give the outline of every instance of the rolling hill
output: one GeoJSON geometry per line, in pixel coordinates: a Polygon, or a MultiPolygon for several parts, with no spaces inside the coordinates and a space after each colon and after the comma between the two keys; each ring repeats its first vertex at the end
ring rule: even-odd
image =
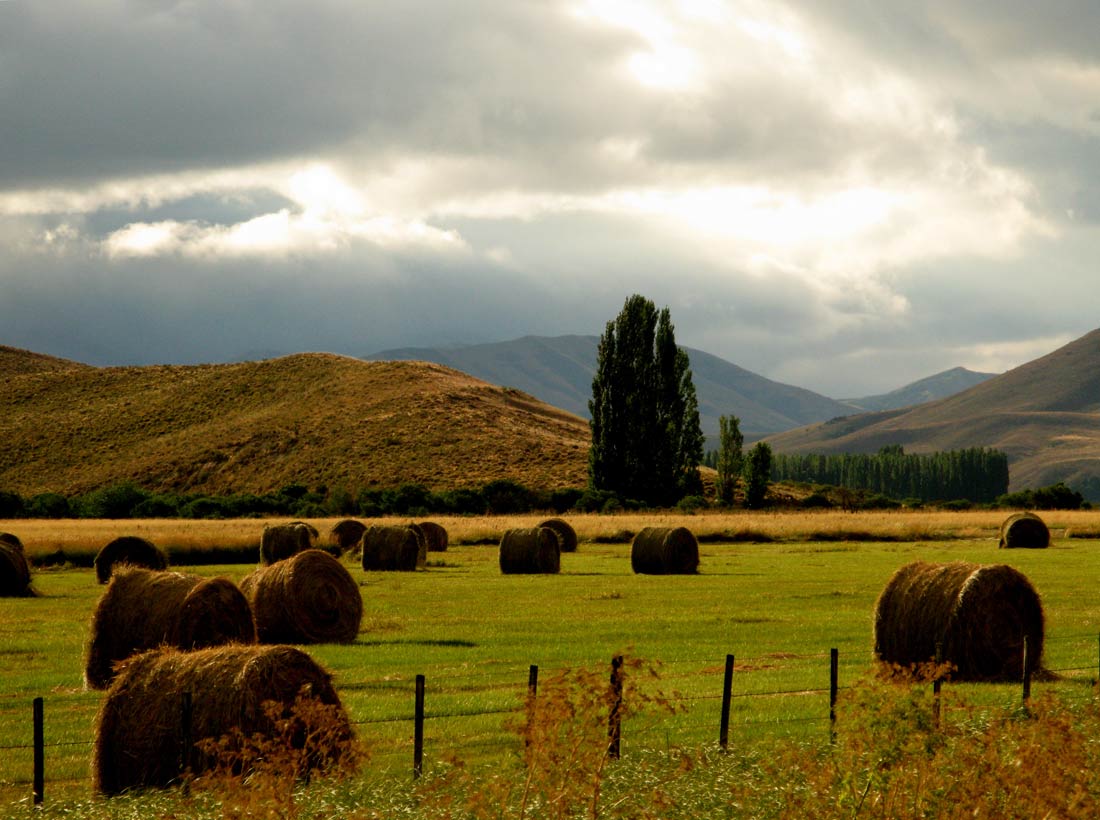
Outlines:
{"type": "Polygon", "coordinates": [[[887,393],[842,401],[861,411],[872,412],[914,406],[954,395],[991,378],[998,374],[972,371],[961,367],[956,367],[916,381],[887,393]]]}
{"type": "Polygon", "coordinates": [[[859,415],[820,423],[770,437],[768,441],[777,452],[808,453],[874,452],[886,444],[901,444],[912,453],[980,446],[1002,449],[1010,458],[1011,489],[1044,486],[1061,480],[1093,499],[1100,499],[1100,330],[1096,330],[1051,353],[948,398],[911,408],[859,415]]]}
{"type": "MultiPolygon", "coordinates": [[[[418,360],[436,362],[470,374],[491,383],[512,386],[584,418],[588,417],[587,403],[591,396],[599,340],[597,336],[570,336],[548,337],[528,336],[513,341],[448,348],[406,348],[383,351],[364,357],[370,360],[418,360]]],[[[719,415],[738,415],[742,432],[749,441],[817,421],[857,412],[853,407],[804,389],[772,381],[706,352],[685,347],[689,355],[699,403],[702,429],[708,437],[717,437],[719,415]]]]}
{"type": "Polygon", "coordinates": [[[478,486],[505,477],[539,489],[582,485],[585,481],[589,434],[587,422],[514,389],[497,387],[440,365],[418,362],[373,362],[327,354],[300,354],[272,360],[221,365],[96,368],[3,347],[0,358],[4,389],[0,402],[0,488],[28,495],[52,490],[70,495],[127,479],[149,489],[219,493],[268,491],[293,483],[355,489],[391,487],[416,481],[437,490],[478,486]]]}

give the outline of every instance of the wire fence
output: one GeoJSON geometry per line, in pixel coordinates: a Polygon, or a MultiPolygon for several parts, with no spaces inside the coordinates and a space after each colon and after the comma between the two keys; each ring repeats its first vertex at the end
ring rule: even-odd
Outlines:
{"type": "MultiPolygon", "coordinates": [[[[683,658],[661,665],[660,684],[663,688],[685,683],[695,690],[687,693],[666,690],[662,696],[671,713],[650,726],[635,719],[615,727],[616,735],[634,748],[681,745],[687,742],[710,742],[726,748],[731,734],[790,733],[815,725],[835,734],[837,695],[855,684],[840,685],[840,653],[836,649],[820,654],[775,653],[747,658],[683,658]],[[796,677],[802,685],[756,685],[766,671],[765,682],[796,677]]],[[[537,697],[538,666],[525,671],[517,668],[478,672],[441,671],[431,678],[342,680],[336,685],[344,700],[353,699],[350,721],[371,748],[371,761],[409,756],[413,777],[421,774],[425,752],[444,754],[522,748],[523,740],[506,718],[523,718],[530,697],[537,697]],[[488,695],[491,704],[463,706],[460,698],[485,700],[488,695]],[[373,695],[384,703],[363,703],[373,695]]],[[[32,788],[34,803],[42,803],[46,783],[45,762],[49,750],[91,750],[95,739],[46,738],[46,698],[34,698],[29,711],[26,696],[0,695],[0,720],[17,727],[0,745],[8,774],[0,777],[0,783],[32,788]],[[21,767],[31,764],[26,771],[11,772],[15,757],[21,767]]],[[[1045,680],[1076,680],[1094,685],[1100,678],[1100,635],[1064,635],[1046,642],[1072,644],[1074,655],[1090,646],[1097,661],[1043,669],[1045,680]]],[[[62,692],[49,696],[47,705],[60,708],[86,726],[92,724],[102,696],[91,692],[62,692]]],[[[847,662],[844,672],[853,679],[867,670],[864,656],[847,662]]],[[[60,785],[81,781],[70,772],[74,765],[71,760],[68,769],[48,781],[60,785]]],[[[1030,670],[1025,668],[1022,698],[1030,696],[1030,670]]],[[[610,686],[615,686],[615,660],[611,662],[610,686]]],[[[543,670],[553,674],[566,669],[543,670]]]]}

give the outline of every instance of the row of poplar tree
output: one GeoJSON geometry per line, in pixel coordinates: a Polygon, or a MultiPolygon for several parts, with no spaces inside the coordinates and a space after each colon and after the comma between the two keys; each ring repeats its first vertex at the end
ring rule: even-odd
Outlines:
{"type": "Polygon", "coordinates": [[[773,458],[771,476],[774,481],[809,482],[867,490],[897,499],[911,498],[926,501],[965,499],[978,503],[993,502],[1008,492],[1009,470],[1006,453],[993,449],[973,448],[924,454],[907,454],[900,445],[884,446],[877,454],[802,455],[778,454],[773,458]]]}

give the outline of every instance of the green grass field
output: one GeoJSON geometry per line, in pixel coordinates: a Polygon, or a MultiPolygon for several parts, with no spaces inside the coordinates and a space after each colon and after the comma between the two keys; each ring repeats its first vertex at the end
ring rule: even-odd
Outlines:
{"type": "MultiPolygon", "coordinates": [[[[363,782],[407,784],[411,777],[413,688],[416,674],[427,676],[426,767],[454,757],[473,764],[505,765],[518,759],[522,743],[508,725],[522,707],[530,664],[538,665],[541,677],[569,667],[605,669],[617,651],[661,665],[659,687],[679,706],[677,714],[642,715],[623,727],[624,759],[679,747],[697,749],[717,741],[725,654],[737,656],[730,745],[748,748],[780,737],[827,743],[829,648],[839,649],[841,688],[850,687],[872,670],[872,612],[877,595],[896,568],[912,560],[1009,563],[1028,577],[1042,597],[1048,627],[1044,665],[1063,679],[1035,686],[1082,694],[1097,676],[1100,599],[1093,590],[1100,568],[1100,541],[1056,538],[1050,549],[998,551],[992,538],[922,542],[785,542],[766,544],[703,543],[699,575],[675,577],[634,576],[630,568],[629,545],[582,542],[578,553],[564,555],[559,576],[502,576],[493,546],[454,546],[445,553],[433,553],[428,569],[414,573],[367,573],[349,563],[365,600],[362,630],[355,644],[306,648],[331,674],[371,758],[363,767],[363,782]]],[[[35,573],[36,599],[0,599],[0,817],[25,811],[31,791],[31,700],[43,696],[46,716],[46,805],[50,813],[90,805],[89,770],[95,715],[103,694],[82,689],[82,658],[92,611],[101,592],[90,569],[54,568],[35,573]]],[[[1020,700],[1017,685],[956,686],[978,702],[1007,706],[1020,700]]],[[[140,803],[126,800],[98,803],[102,816],[141,816],[140,803]]],[[[241,579],[251,566],[199,566],[184,571],[241,579]]]]}

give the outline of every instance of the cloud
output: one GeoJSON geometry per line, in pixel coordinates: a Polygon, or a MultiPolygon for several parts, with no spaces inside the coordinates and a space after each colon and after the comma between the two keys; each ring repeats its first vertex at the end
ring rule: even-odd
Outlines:
{"type": "Polygon", "coordinates": [[[1096,246],[1100,58],[1084,0],[1045,7],[983,0],[820,4],[775,0],[583,0],[356,3],[339,0],[217,3],[160,0],[0,3],[0,318],[13,343],[95,361],[225,359],[247,350],[329,349],[357,354],[394,346],[499,340],[527,333],[597,333],[633,291],[672,307],[680,339],[768,375],[839,395],[878,392],[961,363],[1002,362],[1095,324],[1085,308],[1096,246]],[[1023,303],[1031,313],[1026,326],[1009,321],[1023,303]]]}

